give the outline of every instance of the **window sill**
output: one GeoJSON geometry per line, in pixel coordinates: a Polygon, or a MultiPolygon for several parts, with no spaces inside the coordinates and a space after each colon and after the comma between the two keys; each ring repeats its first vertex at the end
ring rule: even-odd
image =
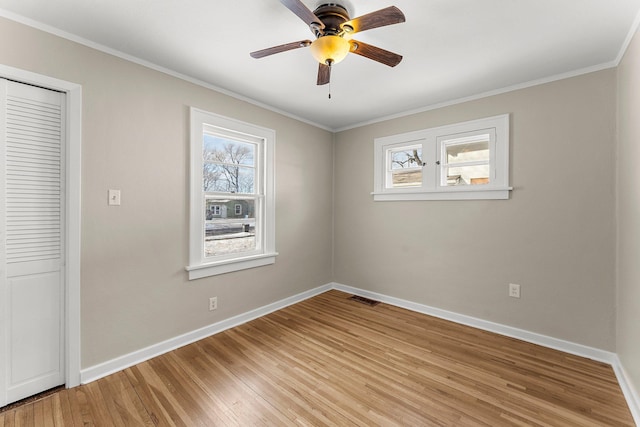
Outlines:
{"type": "Polygon", "coordinates": [[[480,189],[459,188],[448,188],[445,190],[423,191],[405,191],[383,192],[372,192],[375,201],[408,201],[417,200],[421,201],[436,200],[504,200],[509,199],[509,194],[513,187],[499,187],[480,189]]]}
{"type": "Polygon", "coordinates": [[[251,256],[246,257],[195,265],[191,265],[184,268],[189,272],[189,280],[193,280],[210,276],[218,275],[267,265],[275,263],[275,259],[278,253],[270,253],[251,256]]]}

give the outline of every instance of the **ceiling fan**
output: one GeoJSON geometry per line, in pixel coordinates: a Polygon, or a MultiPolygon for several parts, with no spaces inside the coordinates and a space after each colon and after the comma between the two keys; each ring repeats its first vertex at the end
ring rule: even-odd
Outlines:
{"type": "Polygon", "coordinates": [[[349,52],[354,53],[392,67],[396,66],[402,59],[401,55],[352,39],[351,35],[360,32],[384,26],[405,22],[405,16],[397,7],[392,6],[351,19],[347,8],[337,3],[320,4],[313,12],[300,0],[280,0],[282,4],[304,21],[315,36],[317,40],[302,40],[268,48],[250,53],[252,58],[261,58],[278,53],[305,47],[310,47],[311,53],[319,63],[317,85],[323,85],[330,82],[331,67],[344,59],[349,52]]]}

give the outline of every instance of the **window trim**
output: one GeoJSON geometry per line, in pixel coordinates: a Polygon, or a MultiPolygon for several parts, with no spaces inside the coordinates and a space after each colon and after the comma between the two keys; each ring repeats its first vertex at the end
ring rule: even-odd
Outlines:
{"type": "Polygon", "coordinates": [[[374,190],[372,194],[375,201],[439,200],[489,200],[508,199],[512,189],[509,185],[509,113],[485,118],[378,138],[374,139],[374,190]],[[442,162],[444,142],[469,135],[478,134],[489,130],[495,132],[495,141],[494,150],[490,153],[491,159],[490,168],[492,175],[492,183],[483,185],[451,186],[442,185],[440,172],[442,168],[436,165],[436,160],[442,162]],[[425,163],[423,170],[422,187],[386,188],[387,162],[387,151],[393,148],[419,145],[423,146],[422,156],[425,163]]]}
{"type": "Polygon", "coordinates": [[[189,265],[185,267],[190,280],[273,264],[277,255],[275,248],[275,131],[191,107],[190,112],[190,201],[189,246],[189,265]],[[259,163],[257,182],[260,188],[256,188],[255,197],[263,199],[261,218],[256,217],[256,223],[260,222],[261,237],[260,235],[261,246],[257,252],[239,253],[233,256],[225,255],[215,260],[204,257],[204,248],[205,200],[202,184],[203,179],[202,172],[203,164],[202,153],[204,124],[228,133],[247,135],[259,141],[259,163]]]}

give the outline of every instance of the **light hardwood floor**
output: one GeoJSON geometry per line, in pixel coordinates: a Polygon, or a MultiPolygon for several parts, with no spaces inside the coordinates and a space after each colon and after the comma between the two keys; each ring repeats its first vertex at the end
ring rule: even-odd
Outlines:
{"type": "Polygon", "coordinates": [[[633,421],[611,366],[383,304],[371,307],[348,299],[349,295],[336,291],[329,292],[153,359],[89,384],[57,392],[38,401],[0,412],[0,426],[95,426],[176,425],[191,426],[262,425],[347,426],[351,425],[464,426],[534,425],[539,426],[633,426],[633,421]]]}

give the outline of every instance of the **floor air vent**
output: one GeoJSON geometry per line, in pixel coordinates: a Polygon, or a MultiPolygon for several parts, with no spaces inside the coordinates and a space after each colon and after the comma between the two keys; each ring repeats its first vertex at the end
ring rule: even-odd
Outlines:
{"type": "Polygon", "coordinates": [[[363,297],[355,295],[354,295],[349,298],[350,299],[372,307],[377,305],[381,302],[379,301],[378,301],[363,297]]]}

